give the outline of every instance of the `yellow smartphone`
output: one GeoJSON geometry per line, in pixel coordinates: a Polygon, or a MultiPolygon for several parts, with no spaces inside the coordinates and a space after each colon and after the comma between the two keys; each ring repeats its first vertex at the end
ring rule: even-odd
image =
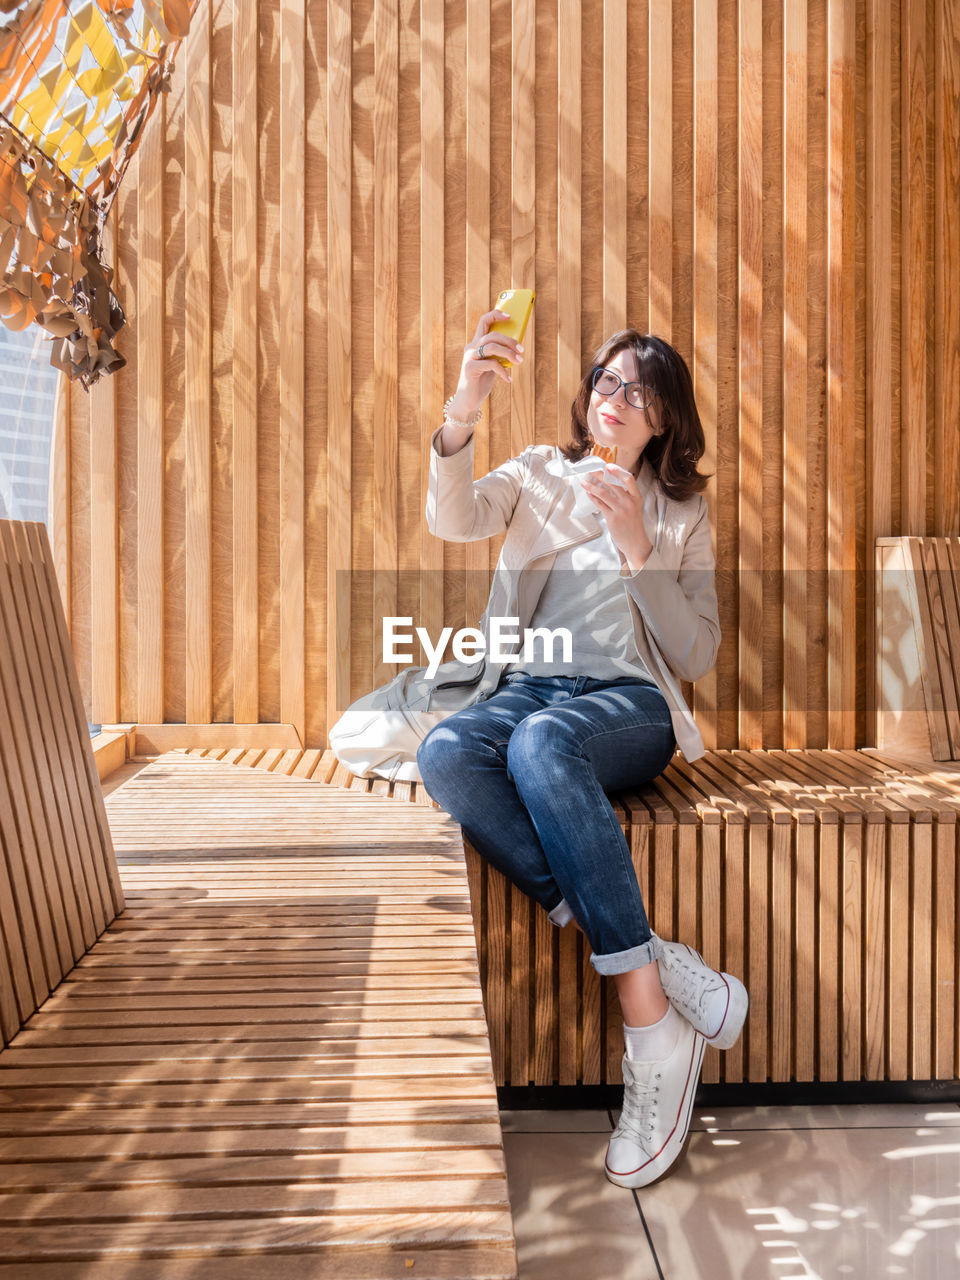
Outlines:
{"type": "MultiPolygon", "coordinates": [[[[502,333],[514,338],[521,343],[532,311],[536,291],[529,289],[509,289],[501,292],[495,304],[495,309],[507,312],[509,319],[495,321],[491,326],[489,332],[502,333]]],[[[513,362],[505,357],[495,357],[506,368],[512,367],[513,362]]]]}

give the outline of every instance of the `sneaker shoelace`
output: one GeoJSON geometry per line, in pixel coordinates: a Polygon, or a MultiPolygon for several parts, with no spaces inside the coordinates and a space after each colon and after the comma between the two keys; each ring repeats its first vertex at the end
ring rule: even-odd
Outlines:
{"type": "Polygon", "coordinates": [[[681,959],[673,957],[670,962],[674,972],[674,981],[678,983],[677,989],[672,993],[677,1002],[692,1010],[698,1009],[704,996],[718,987],[719,981],[715,975],[704,973],[701,969],[688,965],[681,959]]]}
{"type": "Polygon", "coordinates": [[[640,1074],[649,1064],[635,1064],[629,1059],[624,1059],[623,1069],[624,1079],[624,1097],[619,1121],[613,1135],[615,1137],[632,1136],[645,1146],[655,1125],[654,1117],[659,1091],[660,1071],[652,1071],[645,1081],[640,1074]]]}

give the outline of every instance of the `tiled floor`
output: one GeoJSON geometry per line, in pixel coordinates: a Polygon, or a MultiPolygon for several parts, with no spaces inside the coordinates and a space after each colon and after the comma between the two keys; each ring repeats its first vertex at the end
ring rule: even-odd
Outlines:
{"type": "Polygon", "coordinates": [[[605,1111],[502,1111],[501,1118],[522,1280],[850,1280],[886,1280],[887,1276],[922,1280],[960,1280],[960,1105],[887,1105],[698,1109],[686,1153],[662,1182],[634,1193],[607,1182],[603,1170],[606,1143],[618,1113],[605,1111]]]}

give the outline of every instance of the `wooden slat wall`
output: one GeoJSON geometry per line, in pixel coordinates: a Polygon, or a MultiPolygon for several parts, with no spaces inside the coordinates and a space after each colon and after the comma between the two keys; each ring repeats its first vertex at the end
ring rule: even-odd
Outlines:
{"type": "MultiPolygon", "coordinates": [[[[139,428],[134,434],[136,462],[136,563],[132,568],[136,585],[136,657],[137,719],[151,721],[164,720],[164,608],[169,602],[164,591],[164,518],[167,498],[164,460],[164,409],[165,403],[164,312],[167,265],[164,260],[164,212],[163,193],[164,137],[157,126],[145,136],[138,170],[137,217],[139,236],[136,282],[139,329],[136,357],[137,396],[136,409],[139,428]]],[[[101,516],[92,506],[88,508],[91,529],[101,516]]],[[[89,638],[91,650],[102,641],[94,638],[92,617],[89,638]]],[[[158,125],[166,124],[166,113],[161,98],[158,125]]],[[[76,395],[70,403],[79,407],[76,395]]]]}
{"type": "MultiPolygon", "coordinates": [[[[351,127],[351,16],[349,0],[336,0],[328,6],[326,41],[326,242],[327,268],[321,287],[326,324],[327,441],[325,506],[326,534],[326,594],[328,617],[324,642],[326,651],[325,688],[315,691],[324,696],[323,705],[317,708],[329,725],[350,699],[349,662],[349,638],[352,634],[350,590],[343,590],[342,571],[352,568],[352,496],[356,481],[352,453],[352,353],[353,317],[351,127]]],[[[369,345],[362,343],[361,350],[370,357],[369,345]]]]}
{"type": "Polygon", "coordinates": [[[211,121],[210,18],[208,6],[199,6],[194,29],[186,51],[188,92],[184,108],[185,130],[185,209],[187,236],[184,294],[185,380],[184,432],[184,582],[186,631],[185,640],[185,716],[190,722],[204,723],[212,717],[211,444],[211,252],[210,155],[211,121]]]}
{"type": "Polygon", "coordinates": [[[697,713],[709,746],[849,747],[870,742],[873,688],[871,564],[877,536],[955,533],[960,522],[960,303],[958,295],[960,24],[958,0],[674,0],[413,4],[408,0],[340,0],[326,7],[262,0],[256,5],[202,8],[118,205],[118,278],[128,316],[114,402],[70,390],[68,431],[58,434],[54,507],[58,557],[87,712],[96,721],[287,723],[315,747],[345,704],[393,674],[379,659],[380,618],[407,613],[431,632],[477,621],[500,543],[443,546],[425,531],[426,439],[456,381],[463,344],[500,289],[512,283],[538,289],[527,359],[509,387],[496,385],[475,448],[480,474],[533,441],[565,441],[575,385],[604,334],[625,321],[672,338],[691,364],[705,426],[725,635],[716,671],[695,690],[697,713]],[[90,474],[109,451],[113,430],[117,473],[116,573],[90,581],[111,546],[90,474]]]}
{"type": "Polygon", "coordinates": [[[51,547],[43,524],[0,520],[0,872],[0,1040],[6,1044],[123,908],[123,896],[72,656],[51,547]]]}
{"type": "MultiPolygon", "coordinates": [[[[116,441],[116,380],[109,378],[97,382],[90,393],[90,464],[92,507],[96,517],[91,521],[90,607],[92,632],[98,639],[92,651],[91,689],[93,701],[101,711],[103,723],[116,723],[119,719],[117,585],[118,547],[116,441]]],[[[108,233],[107,248],[112,255],[116,237],[108,233]]],[[[115,227],[115,211],[108,224],[108,231],[115,227]]]]}

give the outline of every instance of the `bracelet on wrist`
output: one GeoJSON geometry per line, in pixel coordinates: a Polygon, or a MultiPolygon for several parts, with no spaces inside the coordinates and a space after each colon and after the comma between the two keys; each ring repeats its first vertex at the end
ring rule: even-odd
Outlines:
{"type": "Polygon", "coordinates": [[[475,427],[480,421],[482,414],[482,406],[477,409],[470,419],[465,421],[455,417],[451,413],[450,408],[455,396],[453,395],[444,403],[444,421],[449,425],[466,429],[475,427]]]}

